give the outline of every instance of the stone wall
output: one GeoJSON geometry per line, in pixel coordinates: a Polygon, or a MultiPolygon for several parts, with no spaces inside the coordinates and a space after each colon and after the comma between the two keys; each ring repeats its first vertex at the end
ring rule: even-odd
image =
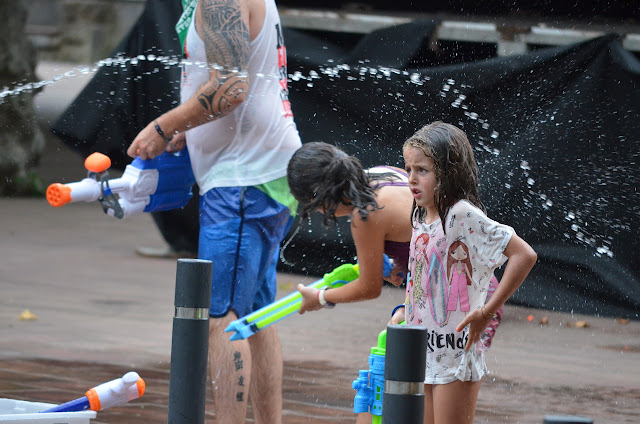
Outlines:
{"type": "Polygon", "coordinates": [[[0,1],[0,19],[4,20],[0,28],[0,153],[0,196],[18,194],[29,194],[33,191],[28,182],[29,177],[28,170],[31,165],[37,162],[44,147],[44,136],[36,123],[33,105],[34,90],[28,89],[21,90],[20,87],[27,87],[35,81],[35,54],[31,43],[23,36],[27,15],[27,8],[20,2],[0,1]]]}
{"type": "Polygon", "coordinates": [[[38,60],[67,62],[89,64],[110,56],[112,51],[134,24],[142,12],[146,0],[23,0],[28,9],[26,32],[36,49],[38,60]]]}

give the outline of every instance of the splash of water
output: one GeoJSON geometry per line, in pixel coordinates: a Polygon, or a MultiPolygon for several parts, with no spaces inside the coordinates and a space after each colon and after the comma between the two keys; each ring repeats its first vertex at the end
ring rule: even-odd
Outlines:
{"type": "MultiPolygon", "coordinates": [[[[587,227],[587,221],[578,213],[563,209],[560,205],[567,203],[550,193],[536,189],[539,178],[532,174],[532,168],[524,158],[520,158],[520,166],[512,169],[508,172],[509,178],[524,182],[523,201],[530,211],[535,207],[547,213],[542,217],[543,225],[547,226],[552,225],[558,228],[565,237],[593,249],[595,256],[607,256],[613,259],[614,253],[611,249],[613,237],[590,232],[587,227]],[[571,224],[566,220],[554,220],[552,214],[564,216],[573,216],[571,224]]],[[[443,98],[450,99],[450,108],[461,110],[462,116],[458,122],[459,127],[476,126],[474,148],[477,152],[487,154],[495,162],[508,160],[501,157],[501,151],[497,146],[499,141],[508,145],[515,142],[501,140],[499,130],[492,127],[490,120],[475,111],[467,101],[465,91],[474,88],[464,83],[458,84],[454,79],[445,79],[438,94],[443,98]]],[[[360,61],[359,66],[343,64],[322,67],[317,71],[313,70],[304,76],[299,70],[290,75],[290,82],[307,81],[307,87],[313,87],[323,76],[330,79],[343,78],[349,81],[359,81],[383,79],[390,81],[394,78],[405,78],[407,82],[417,88],[416,94],[421,95],[425,94],[422,88],[431,78],[423,74],[384,67],[367,66],[366,61],[360,61]]],[[[403,93],[387,93],[399,102],[405,101],[403,93]]],[[[503,185],[507,189],[514,188],[509,182],[503,185]]],[[[554,121],[556,112],[552,112],[549,120],[554,121]]]]}
{"type": "MultiPolygon", "coordinates": [[[[427,94],[424,90],[425,84],[432,78],[417,72],[412,72],[386,67],[376,67],[368,65],[368,61],[360,61],[357,65],[337,64],[332,60],[328,60],[329,66],[322,66],[317,70],[310,70],[306,75],[298,70],[288,75],[289,83],[306,82],[306,86],[311,88],[325,77],[331,80],[342,78],[353,83],[368,81],[372,79],[390,81],[401,77],[420,96],[427,94]]],[[[475,111],[467,101],[466,90],[474,87],[449,79],[443,79],[438,95],[447,101],[452,109],[461,110],[461,115],[457,125],[464,127],[474,126],[476,135],[473,145],[476,151],[496,160],[504,160],[496,143],[500,141],[500,132],[491,125],[490,120],[475,111]]],[[[6,87],[0,91],[0,104],[4,103],[5,98],[37,90],[67,79],[94,74],[103,67],[124,68],[131,66],[137,66],[145,62],[155,62],[166,69],[187,64],[194,64],[205,68],[211,66],[206,63],[194,62],[174,56],[161,56],[149,54],[132,57],[117,56],[100,60],[91,66],[82,65],[49,79],[6,87]]],[[[588,219],[580,211],[559,209],[555,212],[565,217],[560,223],[556,222],[555,226],[565,226],[561,233],[568,239],[576,240],[584,245],[594,249],[594,255],[613,257],[615,253],[611,251],[612,237],[595,234],[587,228],[588,219]]],[[[540,209],[550,213],[542,219],[546,225],[551,225],[551,212],[564,202],[560,199],[555,199],[552,193],[544,193],[536,190],[536,177],[527,161],[521,157],[519,167],[508,170],[508,176],[513,179],[525,182],[526,188],[524,202],[529,207],[538,205],[540,209]]],[[[386,93],[398,103],[403,103],[405,95],[401,92],[386,93]]],[[[257,78],[272,78],[279,79],[279,75],[257,74],[257,78]]],[[[503,186],[507,189],[513,188],[512,184],[506,182],[503,186]]],[[[157,69],[144,75],[153,75],[157,69]]],[[[552,121],[556,118],[552,115],[548,119],[552,121]]],[[[210,68],[222,68],[214,65],[210,68]]]]}

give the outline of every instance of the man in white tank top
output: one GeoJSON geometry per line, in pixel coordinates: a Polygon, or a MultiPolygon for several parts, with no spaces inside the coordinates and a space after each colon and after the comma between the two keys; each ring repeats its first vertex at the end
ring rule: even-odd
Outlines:
{"type": "Polygon", "coordinates": [[[293,220],[297,206],[285,180],[288,161],[301,144],[288,99],[286,57],[280,21],[274,0],[199,0],[190,21],[182,19],[179,23],[185,58],[181,82],[181,104],[153,121],[137,135],[128,150],[130,156],[146,159],[188,147],[193,171],[200,190],[200,236],[198,257],[213,261],[213,276],[210,315],[209,358],[217,423],[229,424],[244,423],[250,391],[256,423],[280,424],[282,420],[282,355],[275,325],[268,327],[245,340],[231,342],[224,330],[230,322],[274,301],[276,292],[276,268],[279,246],[293,220]]]}

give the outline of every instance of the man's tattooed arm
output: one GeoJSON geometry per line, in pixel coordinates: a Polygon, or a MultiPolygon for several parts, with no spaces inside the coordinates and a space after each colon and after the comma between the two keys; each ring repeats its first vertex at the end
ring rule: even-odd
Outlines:
{"type": "Polygon", "coordinates": [[[225,114],[240,103],[248,95],[249,84],[247,72],[248,68],[250,37],[249,29],[242,19],[239,0],[204,0],[201,5],[201,33],[205,46],[208,64],[210,68],[210,79],[201,86],[197,98],[201,106],[213,117],[218,117],[225,114]]]}

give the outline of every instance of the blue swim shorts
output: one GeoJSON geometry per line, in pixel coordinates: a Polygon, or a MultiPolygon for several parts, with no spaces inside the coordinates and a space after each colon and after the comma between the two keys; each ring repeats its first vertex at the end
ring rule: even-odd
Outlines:
{"type": "Polygon", "coordinates": [[[242,317],[271,303],[275,300],[277,286],[276,279],[276,267],[279,257],[279,248],[293,221],[289,209],[271,198],[262,191],[254,187],[224,187],[211,189],[200,198],[200,217],[199,258],[213,261],[213,271],[210,316],[215,318],[224,316],[231,310],[242,317]]]}

